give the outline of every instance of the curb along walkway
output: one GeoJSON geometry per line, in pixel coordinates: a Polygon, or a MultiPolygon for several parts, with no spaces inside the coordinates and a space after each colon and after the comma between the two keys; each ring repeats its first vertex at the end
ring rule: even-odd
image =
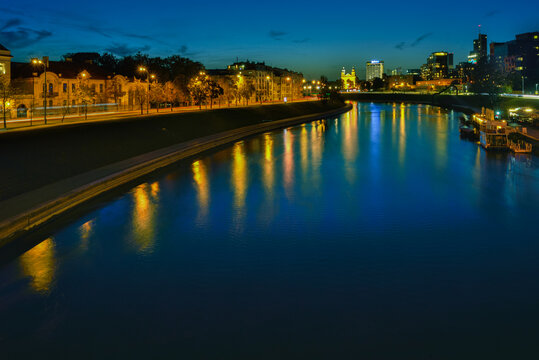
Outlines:
{"type": "Polygon", "coordinates": [[[157,150],[109,165],[66,179],[0,202],[0,247],[6,245],[16,237],[89,200],[105,192],[127,183],[173,163],[219,146],[224,145],[257,134],[340,114],[350,110],[353,105],[346,105],[341,108],[327,112],[307,115],[248,126],[192,140],[157,150]]]}

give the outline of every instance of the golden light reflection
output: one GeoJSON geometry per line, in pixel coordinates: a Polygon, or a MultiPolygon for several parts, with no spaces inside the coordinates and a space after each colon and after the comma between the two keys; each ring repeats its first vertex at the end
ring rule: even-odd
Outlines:
{"type": "Polygon", "coordinates": [[[325,121],[318,121],[314,123],[311,129],[311,137],[310,141],[311,147],[311,167],[312,171],[311,178],[311,183],[314,188],[319,188],[321,180],[320,168],[321,166],[323,146],[324,144],[324,138],[323,134],[326,129],[326,125],[325,121]]]}
{"type": "Polygon", "coordinates": [[[396,140],[397,140],[396,133],[396,120],[397,116],[396,107],[396,103],[393,103],[392,106],[392,144],[395,148],[396,140]]]}
{"type": "Polygon", "coordinates": [[[263,181],[266,192],[269,198],[273,197],[274,178],[275,176],[274,172],[273,151],[273,140],[271,134],[264,134],[264,152],[265,154],[263,168],[264,172],[263,181]]]}
{"type": "Polygon", "coordinates": [[[158,196],[159,188],[154,186],[152,187],[145,183],[136,187],[133,192],[134,201],[133,218],[132,220],[133,224],[132,233],[133,231],[133,244],[137,252],[142,253],[151,253],[153,250],[155,239],[155,224],[157,212],[157,205],[150,200],[150,195],[156,199],[158,196]]]}
{"type": "Polygon", "coordinates": [[[89,237],[90,237],[93,231],[94,220],[91,220],[86,222],[79,227],[79,231],[81,240],[79,248],[83,251],[86,251],[88,248],[89,237]]]}
{"type": "MultiPolygon", "coordinates": [[[[308,144],[309,143],[307,127],[305,124],[302,124],[299,138],[300,152],[301,174],[303,183],[307,182],[309,177],[308,174],[309,157],[308,144]]],[[[314,124],[312,126],[314,129],[314,124]]]]}
{"type": "Polygon", "coordinates": [[[210,199],[209,184],[208,176],[206,168],[203,162],[199,160],[192,163],[193,178],[195,182],[196,186],[198,203],[199,208],[198,219],[197,221],[204,221],[208,213],[210,199]]]}
{"type": "Polygon", "coordinates": [[[399,132],[399,162],[402,167],[404,165],[406,149],[406,133],[405,110],[406,105],[402,104],[401,103],[400,107],[400,111],[399,132]]]}
{"type": "Polygon", "coordinates": [[[53,238],[48,238],[23,254],[20,258],[20,262],[22,269],[24,275],[32,278],[30,285],[32,289],[38,292],[46,292],[50,291],[51,285],[54,279],[56,268],[56,262],[54,250],[54,243],[53,238]]]}
{"type": "Polygon", "coordinates": [[[157,200],[158,199],[158,195],[160,190],[159,183],[157,182],[155,182],[150,185],[151,190],[151,194],[153,198],[157,200]]]}
{"type": "Polygon", "coordinates": [[[232,177],[231,181],[234,194],[234,202],[233,206],[234,214],[234,224],[237,231],[241,230],[245,214],[245,204],[248,180],[247,177],[247,164],[244,146],[244,141],[234,144],[233,151],[232,173],[232,177]]]}
{"type": "Polygon", "coordinates": [[[284,158],[283,165],[284,169],[283,174],[283,179],[285,191],[288,197],[292,196],[293,177],[294,167],[293,141],[292,132],[286,129],[285,128],[283,138],[284,136],[284,158]]]}
{"type": "Polygon", "coordinates": [[[355,178],[355,161],[357,156],[358,150],[358,139],[357,122],[357,118],[352,118],[350,111],[344,115],[342,123],[343,132],[342,130],[343,141],[342,139],[343,152],[345,163],[345,175],[347,179],[350,183],[353,183],[355,178]]]}

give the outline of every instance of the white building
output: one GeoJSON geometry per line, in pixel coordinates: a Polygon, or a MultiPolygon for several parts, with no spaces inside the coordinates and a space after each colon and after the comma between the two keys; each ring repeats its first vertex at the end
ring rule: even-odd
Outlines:
{"type": "Polygon", "coordinates": [[[375,60],[371,60],[366,63],[366,80],[369,81],[373,80],[375,78],[381,78],[383,77],[384,69],[384,63],[383,61],[375,60]]]}

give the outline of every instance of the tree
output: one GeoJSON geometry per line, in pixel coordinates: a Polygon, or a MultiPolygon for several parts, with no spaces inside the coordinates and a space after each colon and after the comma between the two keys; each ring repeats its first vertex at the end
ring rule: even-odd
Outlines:
{"type": "Polygon", "coordinates": [[[76,89],[75,96],[79,104],[83,105],[83,109],[85,117],[85,121],[87,118],[87,105],[94,102],[95,97],[95,93],[94,89],[90,87],[89,82],[89,75],[83,71],[77,78],[77,85],[76,89]]]}
{"type": "Polygon", "coordinates": [[[143,108],[146,101],[147,95],[147,84],[142,82],[140,79],[135,79],[133,83],[133,87],[132,88],[135,102],[140,105],[140,109],[142,115],[143,113],[143,108]]]}
{"type": "Polygon", "coordinates": [[[164,88],[160,83],[155,82],[151,84],[149,95],[150,99],[151,102],[156,104],[157,112],[161,103],[166,100],[164,88]]]}
{"type": "Polygon", "coordinates": [[[164,96],[165,101],[171,104],[171,113],[173,110],[174,104],[179,101],[181,97],[180,92],[177,88],[173,82],[169,81],[164,84],[163,88],[164,96]]]}
{"type": "Polygon", "coordinates": [[[384,82],[381,78],[377,77],[372,80],[372,89],[376,91],[377,90],[384,88],[384,82]]]}
{"type": "Polygon", "coordinates": [[[0,74],[0,98],[3,116],[3,122],[4,128],[7,128],[7,114],[10,108],[14,106],[14,101],[16,93],[16,89],[11,85],[9,77],[5,74],[0,74]]]}
{"type": "Polygon", "coordinates": [[[209,93],[209,89],[208,78],[202,72],[200,75],[193,78],[190,82],[188,86],[189,94],[190,92],[191,97],[195,103],[195,105],[199,105],[199,109],[201,109],[202,104],[207,98],[209,93]]]}
{"type": "Polygon", "coordinates": [[[218,80],[219,85],[220,85],[223,90],[223,93],[229,107],[235,98],[236,99],[237,88],[235,84],[235,82],[233,78],[226,76],[228,77],[223,77],[218,80]]]}
{"type": "Polygon", "coordinates": [[[236,89],[235,94],[236,92],[236,104],[239,98],[240,99],[245,99],[245,104],[248,105],[249,100],[253,95],[255,92],[255,87],[252,81],[244,76],[238,75],[235,84],[236,89]]]}
{"type": "Polygon", "coordinates": [[[213,103],[213,99],[215,99],[224,94],[224,91],[222,87],[215,81],[211,79],[209,79],[207,85],[208,83],[208,93],[210,100],[210,108],[212,108],[213,103]]]}

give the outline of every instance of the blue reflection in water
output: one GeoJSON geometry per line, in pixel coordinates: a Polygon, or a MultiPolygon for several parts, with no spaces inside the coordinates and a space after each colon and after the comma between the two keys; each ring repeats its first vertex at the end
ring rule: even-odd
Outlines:
{"type": "Polygon", "coordinates": [[[487,153],[474,143],[458,139],[458,113],[424,105],[360,103],[343,115],[253,137],[206,156],[178,165],[178,169],[140,185],[56,232],[0,269],[0,347],[7,358],[28,357],[91,358],[114,357],[143,358],[373,358],[382,359],[437,358],[537,358],[539,329],[539,249],[534,221],[538,213],[539,174],[537,158],[500,153],[487,153]]]}

